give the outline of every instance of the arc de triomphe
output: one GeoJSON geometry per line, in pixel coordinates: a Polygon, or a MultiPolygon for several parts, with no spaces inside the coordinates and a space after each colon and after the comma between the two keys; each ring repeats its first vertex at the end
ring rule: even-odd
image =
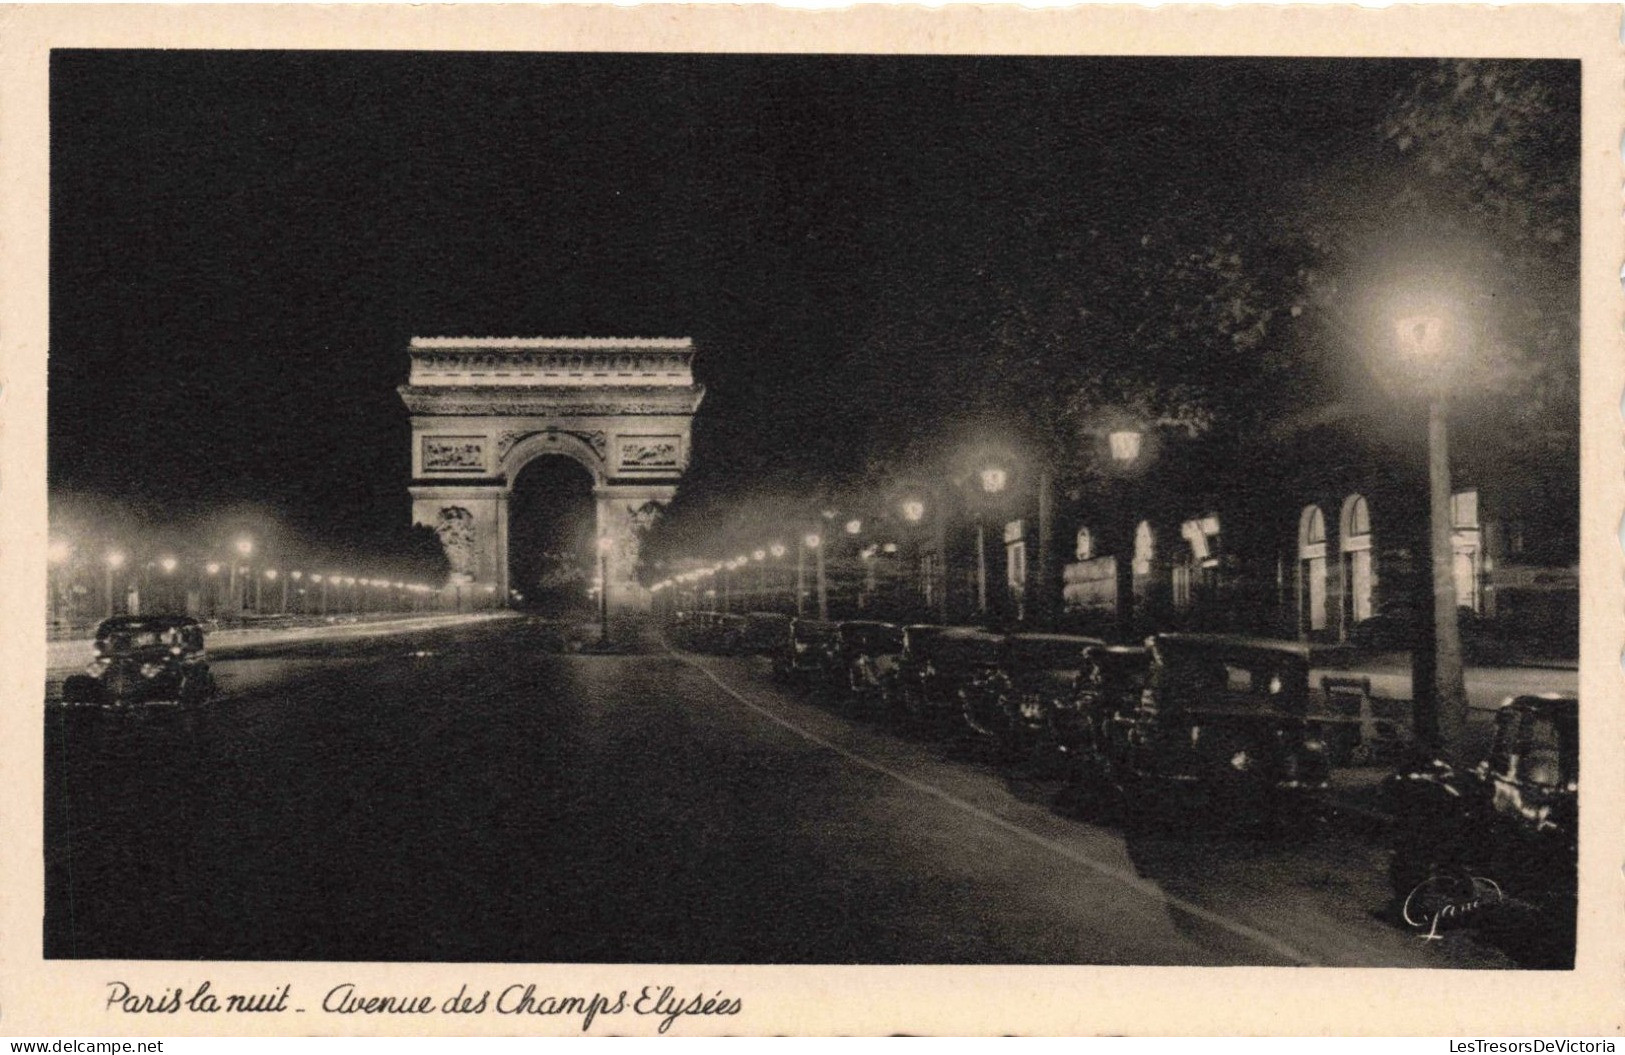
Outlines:
{"type": "Polygon", "coordinates": [[[411,416],[413,518],[435,529],[451,561],[453,580],[474,598],[508,599],[508,498],[520,470],[533,458],[558,454],[579,462],[592,475],[598,539],[608,539],[608,598],[614,608],[645,608],[649,597],[636,580],[637,527],[650,521],[673,496],[688,461],[692,418],[705,393],[692,377],[693,344],[690,338],[483,338],[417,337],[410,340],[410,379],[398,390],[411,416]]]}

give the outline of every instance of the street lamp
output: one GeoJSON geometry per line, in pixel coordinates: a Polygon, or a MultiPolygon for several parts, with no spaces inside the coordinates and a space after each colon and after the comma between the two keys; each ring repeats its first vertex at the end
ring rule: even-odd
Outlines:
{"type": "Polygon", "coordinates": [[[48,589],[51,607],[51,618],[53,622],[60,622],[62,618],[61,595],[63,591],[60,568],[69,560],[73,552],[73,546],[64,540],[54,539],[49,542],[48,553],[48,589]]]}
{"type": "Polygon", "coordinates": [[[1107,433],[1108,450],[1112,461],[1118,464],[1131,464],[1139,458],[1144,438],[1144,433],[1137,429],[1119,428],[1107,433]]]}
{"type": "Polygon", "coordinates": [[[601,630],[600,643],[609,643],[610,633],[608,619],[608,597],[609,587],[607,567],[609,554],[614,542],[607,536],[602,536],[597,541],[596,546],[599,558],[599,597],[601,630]]]}
{"type": "MultiPolygon", "coordinates": [[[[232,564],[230,588],[232,596],[232,604],[239,614],[247,607],[247,590],[246,579],[243,584],[241,595],[239,595],[238,578],[238,561],[234,560],[232,564]]],[[[254,549],[253,538],[245,535],[235,540],[235,549],[244,562],[250,559],[254,549]]],[[[245,574],[252,571],[251,562],[244,570],[245,574]]]]}
{"type": "Polygon", "coordinates": [[[113,584],[115,572],[124,565],[126,559],[125,554],[117,550],[112,550],[105,555],[106,573],[106,603],[107,614],[110,619],[114,614],[114,603],[113,584]]]}
{"type": "Polygon", "coordinates": [[[1133,490],[1127,483],[1149,457],[1146,431],[1132,416],[1119,412],[1110,414],[1095,434],[1105,436],[1105,469],[1114,483],[1111,505],[1118,511],[1113,533],[1117,541],[1115,564],[1116,617],[1119,628],[1126,633],[1133,626],[1135,597],[1133,560],[1136,541],[1137,510],[1133,490]]]}
{"type": "Polygon", "coordinates": [[[1456,313],[1445,299],[1411,300],[1393,313],[1393,336],[1404,365],[1429,382],[1422,386],[1428,398],[1429,526],[1433,624],[1431,673],[1423,647],[1413,650],[1413,701],[1418,738],[1436,748],[1455,745],[1466,721],[1466,698],[1453,562],[1452,490],[1446,402],[1448,387],[1442,382],[1458,343],[1456,313]]]}
{"type": "Polygon", "coordinates": [[[806,593],[805,574],[805,557],[808,550],[815,554],[816,579],[819,619],[824,621],[828,619],[827,586],[825,567],[825,558],[821,535],[816,532],[809,532],[799,540],[797,574],[797,603],[796,608],[798,617],[804,614],[806,593]]]}
{"type": "MultiPolygon", "coordinates": [[[[996,501],[1005,491],[1009,483],[1010,471],[1001,460],[984,460],[975,471],[975,480],[984,504],[996,501]]],[[[985,616],[988,611],[986,536],[985,517],[978,512],[976,528],[977,582],[977,600],[979,613],[985,616]]]]}

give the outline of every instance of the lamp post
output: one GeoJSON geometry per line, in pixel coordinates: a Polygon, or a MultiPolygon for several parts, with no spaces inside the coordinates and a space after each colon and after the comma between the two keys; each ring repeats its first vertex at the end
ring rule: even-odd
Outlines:
{"type": "Polygon", "coordinates": [[[48,592],[50,600],[50,615],[53,623],[62,622],[62,612],[61,595],[63,591],[61,582],[62,568],[72,556],[73,548],[71,544],[63,540],[50,540],[48,551],[48,592]]]}
{"type": "MultiPolygon", "coordinates": [[[[978,511],[976,527],[977,591],[978,613],[985,616],[988,612],[987,568],[985,518],[982,512],[978,511]]],[[[1002,464],[988,463],[976,471],[976,485],[987,500],[995,500],[1008,486],[1009,472],[1002,464]]]]}
{"type": "Polygon", "coordinates": [[[173,575],[178,565],[177,559],[172,556],[165,556],[157,563],[164,575],[163,604],[155,606],[158,611],[163,611],[166,605],[170,611],[175,611],[182,607],[175,604],[175,589],[173,575]]]}
{"type": "Polygon", "coordinates": [[[773,587],[773,595],[775,599],[771,602],[771,606],[776,610],[777,606],[776,597],[778,580],[782,578],[779,574],[779,567],[787,551],[785,545],[779,542],[774,542],[769,547],[769,554],[774,562],[773,587]]]}
{"type": "Polygon", "coordinates": [[[797,541],[797,549],[795,613],[798,618],[803,617],[805,612],[807,590],[806,581],[806,553],[809,548],[815,548],[812,541],[818,537],[812,534],[808,534],[797,541]]]}
{"type": "Polygon", "coordinates": [[[213,616],[218,614],[220,606],[219,587],[219,578],[220,564],[216,561],[210,561],[205,564],[204,569],[208,577],[208,615],[213,616]]]}
{"type": "Polygon", "coordinates": [[[124,554],[118,550],[112,550],[105,555],[106,573],[106,605],[107,617],[111,618],[115,613],[114,604],[114,576],[116,571],[122,567],[126,559],[124,554]]]}
{"type": "Polygon", "coordinates": [[[907,559],[912,561],[914,574],[918,577],[915,591],[921,604],[929,606],[932,600],[931,585],[927,577],[926,571],[921,565],[921,559],[918,542],[914,535],[927,513],[927,504],[920,496],[911,493],[905,495],[898,504],[898,509],[909,532],[909,537],[912,544],[912,552],[907,559]]]}
{"type": "Polygon", "coordinates": [[[609,590],[608,573],[608,556],[614,542],[607,536],[601,536],[596,543],[599,560],[599,600],[601,632],[600,643],[608,643],[610,639],[608,595],[609,590]]]}
{"type": "Polygon", "coordinates": [[[822,536],[815,532],[806,535],[803,540],[805,547],[815,553],[815,571],[818,613],[818,618],[822,621],[828,621],[828,611],[826,561],[822,536]]]}
{"type": "Polygon", "coordinates": [[[1394,317],[1394,335],[1402,358],[1432,381],[1424,387],[1428,397],[1429,538],[1432,630],[1431,641],[1418,641],[1413,652],[1413,692],[1417,738],[1432,748],[1449,747],[1457,742],[1466,722],[1466,698],[1453,562],[1452,490],[1446,398],[1447,388],[1440,376],[1448,369],[1456,327],[1450,309],[1439,303],[1422,303],[1399,310],[1394,317]]]}
{"type": "MultiPolygon", "coordinates": [[[[1136,508],[1126,488],[1119,485],[1116,504],[1119,510],[1117,529],[1118,551],[1114,567],[1117,619],[1119,628],[1125,633],[1132,628],[1134,619],[1134,579],[1133,564],[1135,543],[1136,508]]],[[[1145,432],[1139,425],[1128,422],[1121,422],[1104,429],[1107,452],[1107,464],[1119,481],[1130,477],[1142,464],[1142,457],[1145,447],[1145,432]]]]}
{"type": "MultiPolygon", "coordinates": [[[[241,614],[247,606],[247,589],[245,581],[240,596],[238,589],[238,561],[234,560],[232,564],[231,584],[232,604],[237,613],[241,614]]],[[[249,560],[253,552],[254,546],[253,539],[249,536],[244,536],[235,541],[236,552],[245,561],[249,560]]],[[[245,571],[251,574],[252,568],[251,563],[246,566],[245,571]]]]}

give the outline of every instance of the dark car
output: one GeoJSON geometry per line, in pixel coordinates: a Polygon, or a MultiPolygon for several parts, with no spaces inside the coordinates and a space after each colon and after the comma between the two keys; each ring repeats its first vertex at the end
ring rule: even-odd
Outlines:
{"type": "Polygon", "coordinates": [[[1078,635],[1043,633],[1016,633],[1005,637],[994,665],[983,676],[967,686],[963,695],[965,720],[973,731],[992,740],[1011,755],[1028,755],[1046,743],[1052,709],[1069,705],[1076,693],[1087,650],[1104,645],[1100,639],[1078,635]]]}
{"type": "Polygon", "coordinates": [[[744,640],[747,627],[747,621],[745,616],[733,613],[721,613],[714,615],[697,645],[701,650],[717,654],[730,655],[738,653],[744,640]]]}
{"type": "Polygon", "coordinates": [[[1097,755],[1112,783],[1127,793],[1130,806],[1150,806],[1171,792],[1180,791],[1219,807],[1245,809],[1280,807],[1292,810],[1305,808],[1312,792],[1324,788],[1329,771],[1324,745],[1309,734],[1306,720],[1309,666],[1307,648],[1298,644],[1217,635],[1165,634],[1150,638],[1146,684],[1133,708],[1100,717],[1101,740],[1097,755]]]}
{"type": "Polygon", "coordinates": [[[911,720],[917,720],[924,716],[923,698],[927,691],[927,679],[935,674],[926,644],[948,628],[932,624],[914,624],[903,627],[901,632],[902,644],[892,675],[884,684],[883,689],[886,705],[889,710],[911,720]]]}
{"type": "Polygon", "coordinates": [[[1108,728],[1136,712],[1150,675],[1151,651],[1144,646],[1102,645],[1086,648],[1075,693],[1069,698],[1056,699],[1047,711],[1048,721],[1045,740],[1060,757],[1068,776],[1076,782],[1087,776],[1091,762],[1104,743],[1108,728]]]}
{"type": "Polygon", "coordinates": [[[736,645],[737,652],[746,655],[773,655],[782,650],[789,637],[792,617],[783,613],[763,612],[753,612],[745,614],[736,645]]]}
{"type": "Polygon", "coordinates": [[[883,700],[885,684],[893,677],[903,643],[903,631],[896,624],[874,621],[850,621],[839,624],[832,644],[830,672],[835,678],[834,689],[855,705],[880,709],[883,700]]]}
{"type": "Polygon", "coordinates": [[[961,691],[975,686],[997,662],[1004,635],[977,627],[967,626],[922,626],[906,627],[896,677],[896,695],[907,718],[923,726],[946,728],[963,725],[964,700],[961,691]]]}
{"type": "Polygon", "coordinates": [[[1390,879],[1399,915],[1407,925],[1436,934],[1440,928],[1470,919],[1489,908],[1523,909],[1542,922],[1542,932],[1566,936],[1568,953],[1572,954],[1577,888],[1578,700],[1571,696],[1510,696],[1497,712],[1494,738],[1487,758],[1468,769],[1439,760],[1394,774],[1384,786],[1394,818],[1390,879]]]}
{"type": "Polygon", "coordinates": [[[183,616],[126,616],[107,619],[98,626],[93,647],[94,656],[85,673],[67,677],[61,690],[64,703],[116,706],[144,702],[196,703],[206,699],[216,690],[204,646],[204,630],[197,620],[183,616]]]}
{"type": "Polygon", "coordinates": [[[826,676],[830,668],[831,656],[838,628],[837,622],[796,618],[792,620],[788,633],[774,657],[774,674],[783,679],[826,676]]]}
{"type": "Polygon", "coordinates": [[[687,610],[680,610],[671,614],[667,622],[665,631],[668,642],[676,648],[688,648],[688,639],[691,635],[694,621],[694,613],[687,610]]]}

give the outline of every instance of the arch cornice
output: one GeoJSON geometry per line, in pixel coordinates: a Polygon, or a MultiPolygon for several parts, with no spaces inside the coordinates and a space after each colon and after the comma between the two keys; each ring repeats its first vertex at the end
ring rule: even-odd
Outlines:
{"type": "Polygon", "coordinates": [[[593,478],[594,488],[602,487],[608,479],[607,463],[603,452],[605,440],[603,431],[583,433],[551,427],[534,430],[515,437],[510,445],[500,457],[499,470],[506,487],[511,488],[519,472],[531,461],[539,457],[550,455],[565,456],[583,466],[593,478]]]}

